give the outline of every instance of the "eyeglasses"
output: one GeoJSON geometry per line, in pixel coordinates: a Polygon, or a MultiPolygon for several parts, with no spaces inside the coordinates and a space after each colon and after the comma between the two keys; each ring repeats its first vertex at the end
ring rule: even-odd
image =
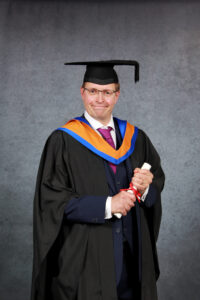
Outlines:
{"type": "Polygon", "coordinates": [[[102,93],[102,94],[105,98],[109,98],[112,97],[113,94],[117,92],[117,90],[108,90],[110,89],[106,90],[100,90],[93,88],[87,89],[89,88],[84,88],[84,90],[86,90],[90,95],[95,97],[96,96],[100,94],[98,93],[102,93]]]}

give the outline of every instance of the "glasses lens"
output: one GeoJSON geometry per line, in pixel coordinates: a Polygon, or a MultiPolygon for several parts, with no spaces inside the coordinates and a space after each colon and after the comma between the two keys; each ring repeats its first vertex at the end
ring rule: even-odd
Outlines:
{"type": "Polygon", "coordinates": [[[113,91],[111,90],[103,90],[103,94],[105,97],[109,97],[113,95],[113,91]]]}
{"type": "Polygon", "coordinates": [[[90,95],[94,95],[94,96],[98,94],[98,93],[97,89],[91,88],[93,89],[87,89],[90,95]]]}
{"type": "Polygon", "coordinates": [[[101,94],[105,97],[111,97],[114,93],[116,91],[110,90],[104,90],[100,91],[100,90],[94,88],[90,88],[90,89],[85,88],[91,96],[96,96],[100,93],[103,93],[101,94]]]}

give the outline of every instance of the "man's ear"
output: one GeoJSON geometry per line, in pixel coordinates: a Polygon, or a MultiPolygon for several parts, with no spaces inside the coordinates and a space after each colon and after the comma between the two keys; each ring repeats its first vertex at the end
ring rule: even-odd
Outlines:
{"type": "Polygon", "coordinates": [[[80,90],[81,96],[82,96],[84,92],[84,89],[81,85],[80,90]]]}
{"type": "Polygon", "coordinates": [[[120,90],[119,90],[115,93],[116,99],[115,103],[117,103],[118,99],[120,95],[120,90]]]}

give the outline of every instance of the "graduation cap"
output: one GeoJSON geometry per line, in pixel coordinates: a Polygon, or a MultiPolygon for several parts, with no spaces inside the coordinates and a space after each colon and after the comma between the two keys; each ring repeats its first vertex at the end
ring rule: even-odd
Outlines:
{"type": "Polygon", "coordinates": [[[86,71],[84,77],[83,82],[90,82],[105,85],[103,84],[118,83],[118,81],[119,83],[117,74],[113,67],[116,65],[125,65],[134,66],[135,68],[135,82],[139,81],[139,64],[137,61],[131,60],[108,60],[104,61],[97,61],[77,62],[68,62],[64,64],[67,65],[86,65],[86,71]]]}

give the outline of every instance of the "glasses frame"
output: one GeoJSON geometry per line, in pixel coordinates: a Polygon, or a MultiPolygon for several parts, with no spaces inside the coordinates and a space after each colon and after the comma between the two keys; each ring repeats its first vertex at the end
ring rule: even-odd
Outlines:
{"type": "Polygon", "coordinates": [[[112,95],[118,91],[120,90],[113,90],[109,89],[99,90],[95,88],[93,88],[89,89],[84,87],[84,90],[88,91],[91,96],[98,96],[100,92],[101,93],[103,94],[101,95],[108,98],[114,96],[112,95]],[[92,89],[98,92],[96,95],[94,95],[90,94],[90,90],[92,90],[92,89]],[[112,94],[110,95],[106,95],[105,92],[107,91],[112,91],[112,94]]]}

